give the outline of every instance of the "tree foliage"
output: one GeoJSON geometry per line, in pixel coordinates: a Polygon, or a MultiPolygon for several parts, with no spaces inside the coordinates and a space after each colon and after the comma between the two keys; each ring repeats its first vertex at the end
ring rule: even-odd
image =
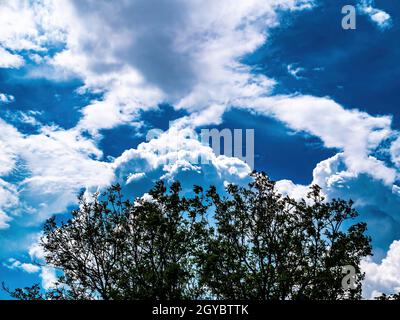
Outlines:
{"type": "Polygon", "coordinates": [[[262,174],[254,174],[254,180],[247,189],[232,185],[227,188],[229,197],[221,198],[213,187],[208,193],[215,206],[216,233],[208,240],[208,245],[200,263],[202,267],[201,279],[216,297],[224,299],[327,299],[360,298],[363,275],[359,267],[360,259],[371,254],[370,239],[364,235],[366,223],[354,224],[344,232],[342,226],[344,221],[355,218],[358,214],[352,207],[352,203],[341,200],[324,201],[319,186],[312,186],[307,200],[296,201],[288,197],[281,196],[275,189],[275,183],[262,174]],[[348,265],[355,266],[355,289],[347,291],[342,286],[342,267],[348,265]]]}
{"type": "Polygon", "coordinates": [[[54,217],[45,224],[41,244],[45,252],[46,263],[58,269],[62,274],[55,288],[44,293],[38,285],[9,292],[16,299],[191,299],[202,298],[276,300],[281,299],[356,299],[361,298],[361,282],[364,276],[359,266],[362,258],[371,254],[370,238],[365,235],[366,223],[357,223],[345,228],[344,223],[358,216],[350,201],[339,200],[325,201],[318,186],[313,186],[306,199],[298,201],[278,193],[273,182],[265,174],[254,172],[252,182],[246,187],[229,185],[222,196],[214,186],[205,192],[199,185],[194,187],[190,197],[183,196],[180,184],[176,181],[169,188],[160,180],[146,196],[131,202],[123,198],[120,185],[115,185],[102,194],[96,194],[89,200],[81,194],[79,198],[79,208],[73,211],[71,219],[65,222],[58,223],[54,217]],[[342,266],[350,265],[355,268],[354,287],[348,290],[342,286],[342,266]]]}
{"type": "Polygon", "coordinates": [[[387,295],[388,294],[383,293],[383,294],[375,298],[376,300],[385,301],[400,301],[400,293],[396,293],[387,295]]]}

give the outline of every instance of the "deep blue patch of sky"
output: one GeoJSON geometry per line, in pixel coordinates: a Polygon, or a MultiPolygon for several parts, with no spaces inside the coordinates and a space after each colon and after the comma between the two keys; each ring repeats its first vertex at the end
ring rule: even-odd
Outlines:
{"type": "Polygon", "coordinates": [[[394,22],[390,29],[381,30],[364,15],[357,14],[357,30],[344,30],[341,26],[341,20],[343,16],[340,9],[346,4],[355,4],[355,1],[341,1],[320,1],[318,7],[311,11],[306,11],[295,15],[282,13],[283,23],[273,30],[266,44],[250,56],[245,57],[244,62],[254,67],[256,71],[276,79],[278,83],[275,89],[275,94],[290,94],[296,92],[318,96],[328,96],[347,108],[356,108],[367,112],[373,115],[394,115],[394,127],[398,129],[400,122],[400,117],[397,117],[398,111],[398,90],[400,83],[400,48],[398,44],[400,33],[399,17],[400,13],[400,3],[388,0],[376,1],[377,7],[390,13],[394,22]],[[289,74],[287,68],[292,63],[294,67],[305,68],[298,74],[299,80],[289,74]]]}
{"type": "Polygon", "coordinates": [[[0,69],[0,92],[13,95],[16,101],[1,106],[0,115],[12,123],[23,133],[30,134],[35,132],[35,128],[31,125],[24,124],[13,118],[19,111],[26,113],[30,111],[36,112],[35,116],[37,120],[47,125],[54,124],[66,129],[74,127],[82,116],[80,112],[81,108],[90,103],[90,101],[96,97],[95,95],[86,94],[82,95],[75,92],[82,84],[79,80],[59,81],[53,81],[43,78],[30,78],[25,76],[26,69],[19,70],[10,70],[0,69]]]}

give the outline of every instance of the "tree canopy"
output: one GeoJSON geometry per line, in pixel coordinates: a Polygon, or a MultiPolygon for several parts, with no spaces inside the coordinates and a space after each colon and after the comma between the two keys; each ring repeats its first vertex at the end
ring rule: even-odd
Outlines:
{"type": "Polygon", "coordinates": [[[194,186],[192,194],[183,195],[179,181],[168,186],[159,180],[146,196],[132,201],[124,198],[119,184],[111,187],[103,194],[96,193],[89,199],[81,195],[79,199],[79,206],[68,221],[59,222],[53,217],[45,223],[41,242],[45,255],[46,264],[59,270],[60,276],[54,288],[45,292],[37,285],[13,291],[6,289],[15,299],[190,299],[210,298],[214,299],[297,300],[314,299],[325,300],[361,298],[361,282],[364,276],[360,268],[360,259],[371,254],[371,239],[365,235],[366,223],[349,223],[359,215],[352,207],[353,202],[336,199],[326,202],[319,187],[312,185],[306,199],[298,200],[278,194],[274,182],[263,173],[254,172],[252,181],[246,188],[229,184],[221,195],[214,186],[206,190],[199,186],[194,186]],[[343,266],[353,266],[352,286],[343,286],[343,266]]]}

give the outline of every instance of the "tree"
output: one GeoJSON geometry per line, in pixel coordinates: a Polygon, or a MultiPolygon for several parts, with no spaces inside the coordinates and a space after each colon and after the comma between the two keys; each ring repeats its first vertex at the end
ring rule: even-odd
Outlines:
{"type": "Polygon", "coordinates": [[[120,185],[113,186],[103,194],[95,194],[90,201],[81,194],[79,198],[79,208],[73,211],[71,219],[58,224],[55,218],[49,219],[45,225],[41,244],[44,250],[47,264],[60,270],[62,275],[54,289],[44,294],[37,285],[9,292],[14,298],[27,299],[192,299],[200,298],[269,300],[274,299],[357,299],[361,297],[361,282],[363,275],[359,266],[361,258],[371,254],[370,238],[365,236],[366,226],[363,222],[344,228],[344,222],[358,216],[351,203],[341,200],[324,201],[319,187],[313,186],[306,200],[298,201],[278,193],[273,182],[264,173],[253,173],[253,181],[248,187],[228,186],[225,195],[220,195],[213,186],[206,193],[200,186],[195,186],[190,197],[182,196],[181,185],[177,181],[168,188],[160,180],[147,195],[132,202],[123,198],[120,185]],[[342,266],[350,265],[355,268],[354,289],[342,288],[342,266]]]}
{"type": "Polygon", "coordinates": [[[13,291],[8,288],[3,281],[2,286],[3,290],[9,294],[13,298],[19,300],[61,300],[74,299],[74,297],[70,296],[68,292],[65,288],[59,286],[59,283],[55,284],[55,286],[44,293],[43,292],[39,284],[34,284],[33,286],[29,287],[22,288],[18,288],[13,291]]]}
{"type": "Polygon", "coordinates": [[[396,293],[387,295],[388,294],[383,293],[382,295],[375,298],[376,300],[387,301],[393,300],[398,301],[400,300],[400,293],[396,293]]]}
{"type": "Polygon", "coordinates": [[[296,201],[288,197],[284,197],[276,191],[274,182],[262,173],[253,173],[254,181],[246,188],[230,185],[227,189],[229,196],[223,198],[217,193],[215,188],[211,188],[208,193],[215,207],[215,220],[217,229],[214,235],[209,239],[206,252],[204,251],[199,263],[202,268],[201,277],[202,283],[209,288],[211,295],[221,299],[259,299],[263,300],[278,299],[338,299],[349,298],[356,299],[361,297],[361,281],[364,276],[359,267],[361,258],[371,254],[370,239],[364,235],[366,223],[355,224],[344,231],[343,222],[356,217],[357,213],[352,207],[352,201],[334,200],[325,203],[318,186],[312,186],[307,200],[296,201]],[[348,290],[342,287],[342,266],[353,265],[356,271],[354,282],[354,289],[348,290]]]}
{"type": "Polygon", "coordinates": [[[152,298],[165,299],[180,299],[193,297],[197,289],[194,279],[191,261],[197,248],[201,248],[203,232],[205,222],[202,216],[204,212],[199,196],[189,199],[180,196],[181,187],[179,183],[172,183],[169,195],[164,184],[160,180],[149,193],[150,200],[138,199],[133,203],[123,200],[120,185],[113,186],[101,197],[96,193],[90,203],[81,195],[78,209],[73,212],[72,217],[68,222],[57,225],[54,218],[48,220],[44,228],[44,235],[42,245],[46,253],[46,263],[62,270],[63,274],[62,282],[68,287],[69,296],[79,299],[148,299],[152,298]]]}

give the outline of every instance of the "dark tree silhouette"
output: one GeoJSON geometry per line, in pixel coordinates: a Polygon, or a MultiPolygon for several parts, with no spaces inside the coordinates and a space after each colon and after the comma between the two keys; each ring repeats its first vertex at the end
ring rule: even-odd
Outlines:
{"type": "Polygon", "coordinates": [[[53,218],[45,224],[42,245],[46,253],[46,262],[62,270],[64,275],[63,281],[67,286],[71,296],[81,299],[99,298],[104,299],[180,299],[194,297],[197,290],[192,261],[196,252],[204,242],[205,221],[203,217],[205,210],[198,196],[188,199],[179,195],[181,189],[179,183],[173,183],[168,194],[164,182],[158,182],[149,193],[151,200],[138,199],[133,203],[122,199],[120,186],[116,185],[109,189],[101,200],[97,193],[91,202],[87,202],[81,195],[78,209],[74,211],[72,219],[58,226],[53,218]]]}
{"type": "Polygon", "coordinates": [[[47,264],[60,270],[62,274],[55,288],[44,293],[38,285],[12,291],[5,288],[15,299],[193,299],[199,298],[269,300],[274,299],[357,299],[361,297],[361,281],[364,276],[359,267],[360,260],[371,253],[370,237],[365,236],[366,224],[358,223],[345,228],[343,223],[356,217],[357,213],[352,207],[352,203],[341,200],[324,201],[319,186],[313,186],[306,200],[297,201],[279,194],[275,188],[275,183],[264,174],[255,172],[249,187],[228,186],[224,195],[218,194],[214,186],[205,193],[201,187],[195,186],[191,197],[182,196],[180,184],[176,181],[168,188],[160,180],[146,197],[131,202],[123,199],[120,185],[113,186],[105,194],[95,194],[90,201],[80,196],[78,209],[74,210],[69,221],[57,223],[55,217],[46,222],[41,243],[44,250],[47,264]],[[342,287],[342,266],[350,265],[355,268],[354,287],[349,289],[342,287]]]}
{"type": "Polygon", "coordinates": [[[383,293],[382,295],[375,298],[376,300],[387,301],[395,300],[396,301],[400,301],[400,293],[396,293],[387,295],[388,294],[383,293]]]}
{"type": "Polygon", "coordinates": [[[352,201],[334,200],[325,203],[318,186],[312,186],[307,200],[296,201],[288,197],[281,196],[275,189],[275,183],[261,173],[255,173],[253,182],[246,189],[232,185],[227,188],[229,196],[222,198],[213,187],[208,193],[215,206],[215,217],[217,229],[214,235],[209,238],[207,248],[200,261],[202,283],[207,286],[213,296],[223,299],[339,299],[350,298],[355,299],[361,297],[361,281],[364,276],[359,267],[361,258],[371,254],[370,239],[364,235],[366,223],[355,224],[346,230],[343,229],[343,222],[356,217],[357,213],[352,207],[352,201]],[[354,278],[354,289],[348,290],[342,287],[342,267],[352,265],[356,271],[354,278]]]}

